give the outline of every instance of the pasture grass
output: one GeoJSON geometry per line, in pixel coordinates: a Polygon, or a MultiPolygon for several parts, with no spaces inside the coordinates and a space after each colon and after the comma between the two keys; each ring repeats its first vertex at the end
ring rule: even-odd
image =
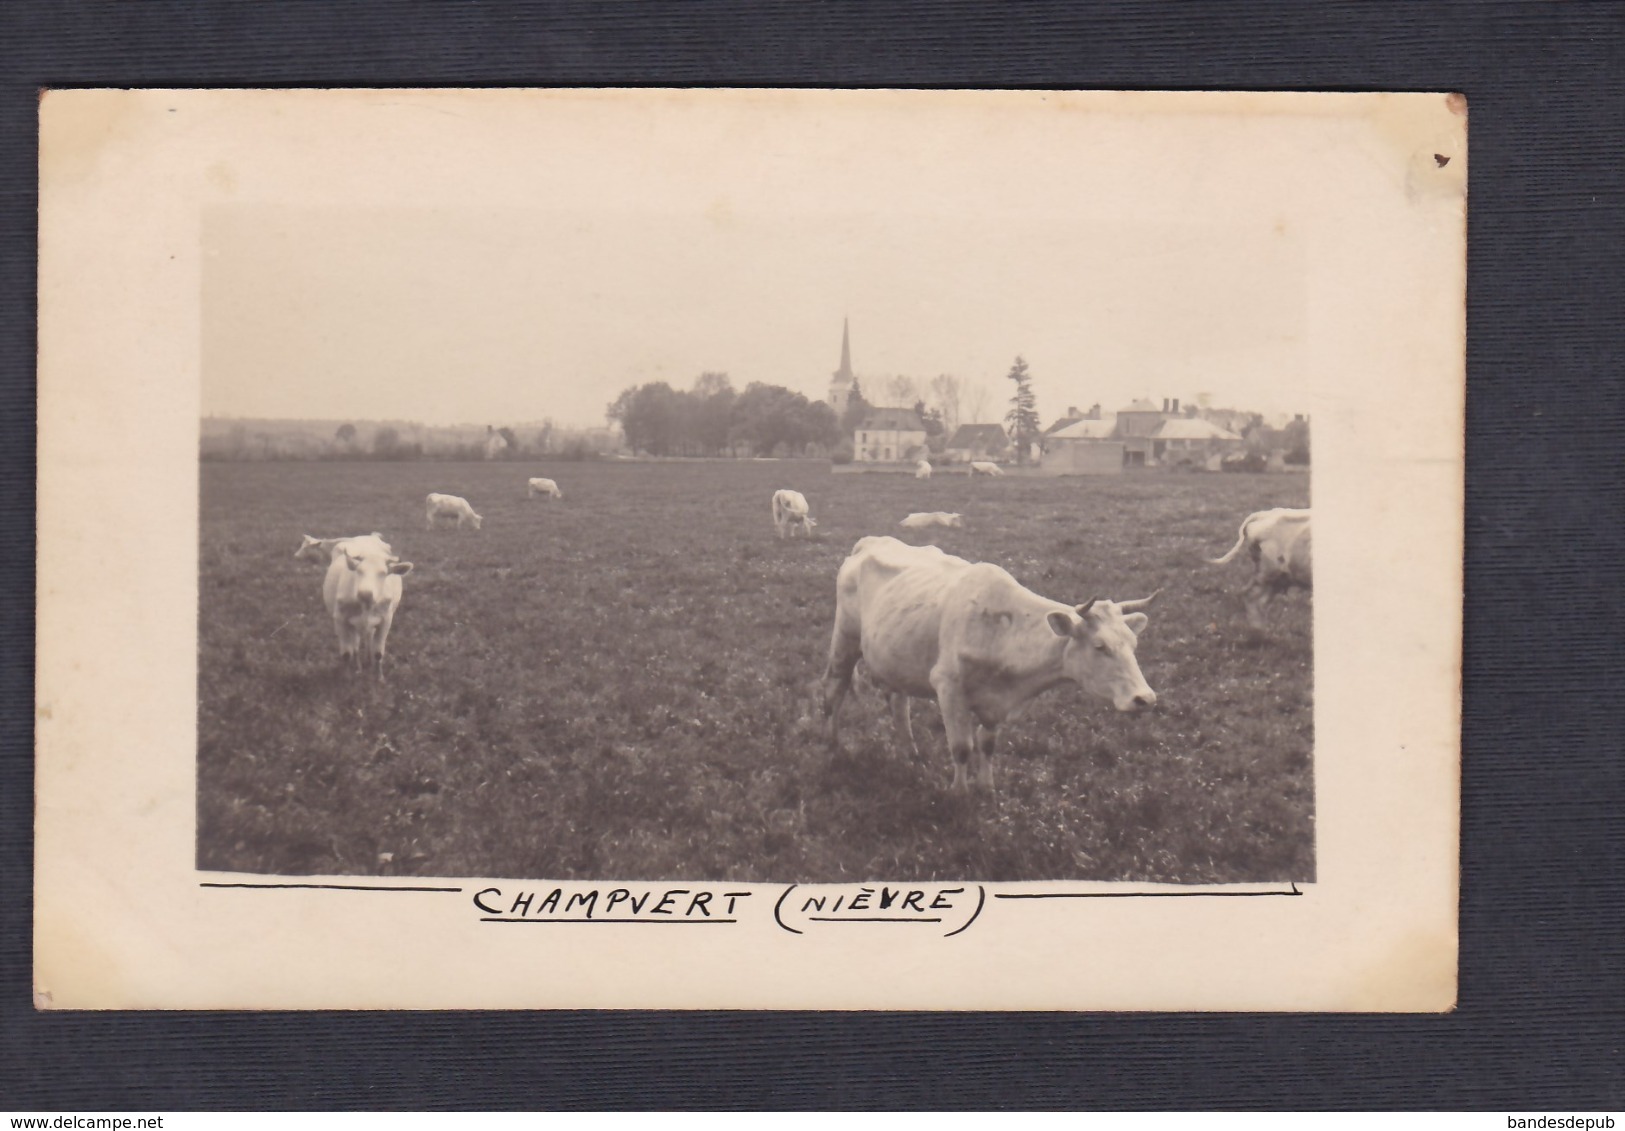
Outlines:
{"type": "Polygon", "coordinates": [[[774,881],[1077,879],[1200,882],[1313,880],[1311,615],[1306,593],[1278,599],[1266,631],[1247,627],[1239,594],[1250,567],[1205,565],[1233,544],[1241,517],[1258,508],[1307,505],[1308,479],[1297,476],[1131,474],[1118,477],[1050,479],[839,474],[813,461],[203,464],[201,481],[198,866],[263,873],[774,881]],[[883,698],[860,682],[843,712],[843,752],[832,754],[810,693],[826,662],[837,567],[861,535],[888,533],[1003,566],[1031,590],[1064,601],[1138,598],[1162,587],[1138,655],[1159,707],[1131,717],[1069,688],[1047,693],[999,731],[996,793],[956,794],[936,706],[915,703],[921,761],[898,748],[883,698]],[[350,536],[378,529],[412,563],[381,684],[344,669],[320,594],[323,567],[293,559],[301,534],[350,536]],[[775,538],[768,500],[780,486],[804,492],[819,523],[812,540],[775,538]],[[424,529],[422,497],[431,490],[466,496],[484,518],[483,530],[424,529]],[[904,533],[896,522],[915,510],[962,511],[965,528],[904,533]],[[535,474],[559,480],[563,500],[527,500],[524,482],[535,474]]]}

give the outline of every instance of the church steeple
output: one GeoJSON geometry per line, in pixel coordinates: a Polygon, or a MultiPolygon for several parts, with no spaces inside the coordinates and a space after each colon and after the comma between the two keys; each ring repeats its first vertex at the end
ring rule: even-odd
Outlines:
{"type": "Polygon", "coordinates": [[[855,378],[850,364],[849,322],[848,318],[843,318],[843,327],[840,368],[832,374],[828,399],[838,416],[845,411],[855,378]]]}

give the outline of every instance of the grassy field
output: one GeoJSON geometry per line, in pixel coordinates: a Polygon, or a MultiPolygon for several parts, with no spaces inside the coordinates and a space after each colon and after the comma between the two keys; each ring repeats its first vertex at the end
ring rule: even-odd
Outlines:
{"type": "Polygon", "coordinates": [[[1255,508],[1308,505],[1305,476],[1147,474],[1060,480],[837,474],[816,462],[205,464],[202,468],[198,866],[250,872],[772,881],[1089,879],[1200,882],[1312,880],[1314,873],[1311,616],[1306,594],[1278,600],[1266,632],[1246,627],[1239,596],[1248,568],[1204,565],[1233,544],[1240,518],[1255,508]],[[1159,707],[1134,717],[1066,688],[1043,695],[1000,731],[996,795],[950,793],[950,763],[934,705],[915,709],[924,761],[898,751],[882,697],[863,687],[843,712],[844,753],[836,757],[808,715],[831,631],[836,568],[859,536],[890,532],[910,510],[963,511],[966,528],[933,532],[945,551],[1006,566],[1028,588],[1063,601],[1137,598],[1163,587],[1138,653],[1159,707]],[[343,670],[320,594],[323,567],[292,559],[300,538],[377,531],[414,565],[389,644],[389,677],[382,685],[343,670]],[[804,491],[819,522],[813,541],[775,539],[768,500],[778,486],[804,491]],[[484,530],[423,529],[422,498],[431,489],[466,496],[484,516],[484,530]],[[558,479],[563,501],[527,501],[523,486],[531,474],[558,479]]]}

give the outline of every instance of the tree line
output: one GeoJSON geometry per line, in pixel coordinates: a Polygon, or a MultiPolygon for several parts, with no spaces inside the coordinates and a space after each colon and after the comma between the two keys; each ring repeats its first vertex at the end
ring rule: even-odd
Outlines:
{"type": "MultiPolygon", "coordinates": [[[[782,386],[753,381],[737,391],[727,373],[705,372],[686,390],[660,380],[626,388],[606,409],[606,417],[620,426],[630,449],[656,456],[830,456],[838,460],[850,458],[853,433],[877,404],[869,399],[861,382],[855,380],[845,410],[838,415],[829,404],[782,386]]],[[[912,407],[920,418],[932,450],[938,452],[966,416],[979,419],[989,405],[987,387],[945,373],[923,383],[904,375],[872,378],[873,385],[879,392],[879,403],[912,407]]]]}

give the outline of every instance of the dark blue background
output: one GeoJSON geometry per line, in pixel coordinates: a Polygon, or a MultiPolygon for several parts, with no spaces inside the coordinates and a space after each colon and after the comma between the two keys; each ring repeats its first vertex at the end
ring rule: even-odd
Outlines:
{"type": "Polygon", "coordinates": [[[1577,1109],[1625,1106],[1625,753],[1621,740],[1621,427],[1625,101],[1625,7],[1536,3],[1157,6],[1138,4],[839,3],[657,4],[87,2],[64,5],[15,1],[0,7],[0,507],[0,880],[5,914],[0,944],[0,1109],[732,1107],[1428,1108],[1577,1109]],[[1463,90],[1471,102],[1468,462],[1461,993],[1458,1012],[1441,1017],[704,1014],[35,1014],[29,1004],[30,928],[36,87],[55,85],[157,86],[470,85],[722,85],[1463,90]]]}

